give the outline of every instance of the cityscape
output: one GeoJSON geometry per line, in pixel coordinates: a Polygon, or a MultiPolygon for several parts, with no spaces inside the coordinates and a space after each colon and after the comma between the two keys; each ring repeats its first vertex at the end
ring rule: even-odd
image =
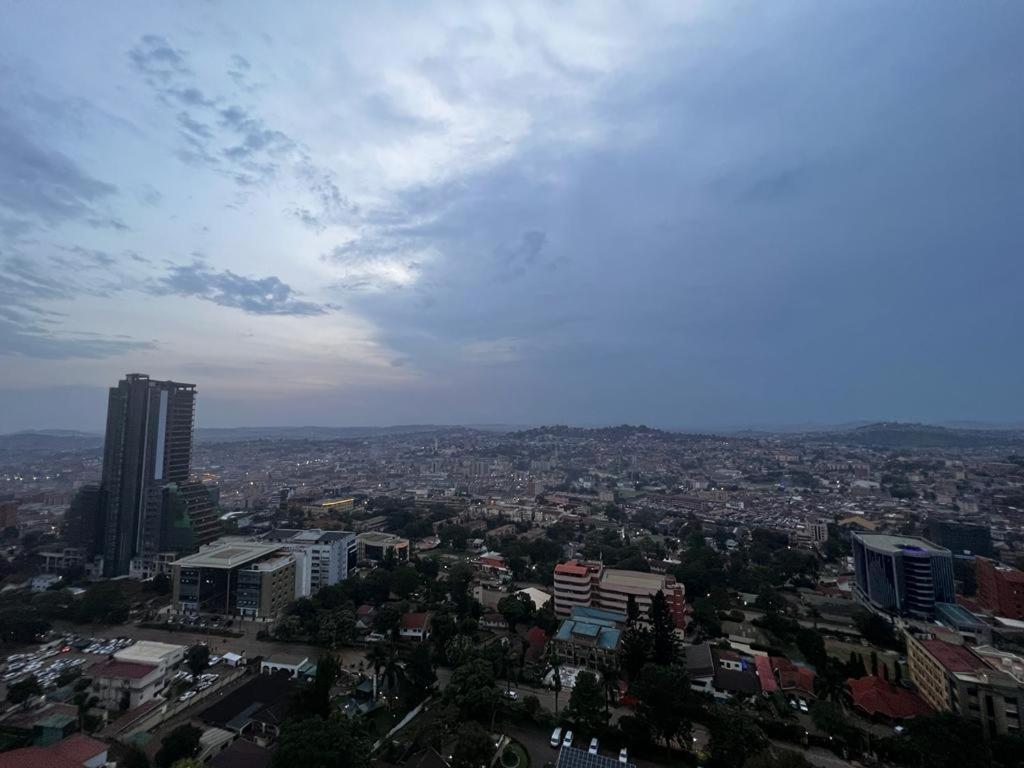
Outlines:
{"type": "Polygon", "coordinates": [[[4,587],[0,599],[6,656],[3,765],[276,765],[283,759],[473,766],[491,761],[603,766],[684,763],[722,765],[919,765],[935,744],[977,765],[1019,765],[1024,681],[1024,432],[884,423],[805,433],[689,434],[641,426],[499,428],[439,427],[195,430],[201,386],[130,373],[109,389],[105,434],[33,432],[0,437],[4,587]],[[366,757],[338,757],[341,743],[366,757]]]}
{"type": "Polygon", "coordinates": [[[339,0],[284,3],[271,0],[0,0],[0,768],[1024,768],[1024,0],[746,0],[339,0]]]}

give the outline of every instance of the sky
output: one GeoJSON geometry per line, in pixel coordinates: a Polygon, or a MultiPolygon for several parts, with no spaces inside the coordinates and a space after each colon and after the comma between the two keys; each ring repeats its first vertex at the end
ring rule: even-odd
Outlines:
{"type": "Polygon", "coordinates": [[[1024,418],[1024,47],[1024,4],[1012,2],[526,2],[67,2],[0,0],[0,432],[39,428],[101,429],[107,388],[129,371],[198,385],[200,426],[441,424],[642,423],[678,429],[876,420],[1021,422],[1024,418]]]}

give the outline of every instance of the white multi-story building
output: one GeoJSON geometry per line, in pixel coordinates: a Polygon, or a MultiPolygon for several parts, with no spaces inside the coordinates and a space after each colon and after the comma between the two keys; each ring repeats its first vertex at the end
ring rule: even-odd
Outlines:
{"type": "Polygon", "coordinates": [[[357,557],[356,533],[346,531],[327,531],[320,529],[275,529],[264,537],[265,541],[280,543],[282,547],[291,551],[301,551],[307,555],[309,572],[309,594],[315,593],[322,587],[339,583],[348,578],[350,565],[354,565],[357,557]]]}
{"type": "Polygon", "coordinates": [[[625,614],[630,596],[635,600],[643,617],[647,616],[654,594],[661,591],[664,595],[676,626],[680,628],[685,628],[685,588],[670,575],[606,568],[600,563],[585,561],[570,561],[556,565],[554,572],[554,592],[555,610],[558,615],[568,616],[576,606],[598,608],[625,614]]]}

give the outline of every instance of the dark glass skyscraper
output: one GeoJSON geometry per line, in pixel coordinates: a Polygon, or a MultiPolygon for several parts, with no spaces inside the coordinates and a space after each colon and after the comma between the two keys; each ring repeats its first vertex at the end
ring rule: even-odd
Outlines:
{"type": "Polygon", "coordinates": [[[162,529],[162,488],[169,483],[187,483],[190,471],[196,389],[194,385],[168,381],[156,381],[143,374],[130,374],[109,392],[102,479],[102,511],[103,536],[101,550],[104,557],[104,571],[107,576],[128,574],[132,556],[158,551],[162,529]]]}

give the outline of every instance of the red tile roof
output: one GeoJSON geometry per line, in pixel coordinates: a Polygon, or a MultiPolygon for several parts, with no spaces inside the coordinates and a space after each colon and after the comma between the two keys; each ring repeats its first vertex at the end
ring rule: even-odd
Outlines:
{"type": "Polygon", "coordinates": [[[555,573],[559,573],[576,576],[585,576],[589,573],[589,569],[585,566],[577,564],[573,561],[556,564],[555,573]]]}
{"type": "Polygon", "coordinates": [[[410,612],[402,615],[401,620],[401,629],[409,630],[418,629],[425,629],[429,622],[430,617],[430,613],[422,612],[410,612]]]}
{"type": "Polygon", "coordinates": [[[52,747],[38,747],[34,746],[0,753],[0,768],[82,768],[82,764],[69,759],[54,751],[52,747]]]}
{"type": "Polygon", "coordinates": [[[755,662],[756,672],[763,691],[770,692],[777,690],[778,686],[775,680],[773,672],[770,658],[766,656],[755,656],[755,662]]]}
{"type": "Polygon", "coordinates": [[[857,679],[852,678],[847,681],[855,707],[870,716],[880,715],[892,720],[907,720],[917,716],[930,713],[931,709],[920,697],[906,689],[895,686],[876,676],[868,676],[857,679]]]}
{"type": "Polygon", "coordinates": [[[945,642],[937,639],[926,639],[920,641],[924,648],[949,671],[955,673],[967,673],[979,670],[987,670],[987,665],[980,659],[963,646],[945,642]]]}
{"type": "Polygon", "coordinates": [[[95,678],[109,678],[142,679],[158,668],[153,665],[115,660],[111,660],[101,665],[89,669],[89,676],[95,678]]]}
{"type": "Polygon", "coordinates": [[[53,745],[52,749],[64,757],[81,764],[107,751],[109,747],[105,743],[81,733],[76,733],[53,745]]]}

